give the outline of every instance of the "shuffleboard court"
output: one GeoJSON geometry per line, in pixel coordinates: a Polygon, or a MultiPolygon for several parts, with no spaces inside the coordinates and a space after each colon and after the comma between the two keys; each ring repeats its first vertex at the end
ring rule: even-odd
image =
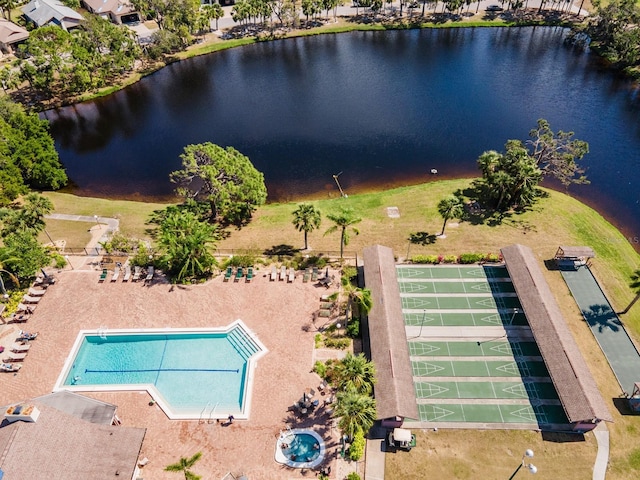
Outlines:
{"type": "Polygon", "coordinates": [[[516,381],[512,382],[488,381],[437,381],[433,382],[419,382],[415,383],[417,398],[474,399],[530,399],[558,401],[557,393],[552,383],[536,382],[524,382],[516,381]]]}
{"type": "Polygon", "coordinates": [[[514,309],[522,308],[517,297],[497,296],[471,296],[465,295],[455,296],[451,295],[447,296],[443,295],[415,296],[402,296],[402,309],[452,310],[461,310],[468,309],[477,310],[514,309]]]}
{"type": "Polygon", "coordinates": [[[426,422],[463,422],[486,423],[495,423],[497,418],[500,423],[537,423],[542,425],[559,424],[567,423],[566,416],[562,407],[558,405],[539,405],[535,406],[527,405],[493,404],[455,404],[418,404],[420,420],[426,422]]]}
{"type": "Polygon", "coordinates": [[[548,378],[549,374],[543,361],[487,361],[480,359],[475,360],[432,360],[426,361],[422,360],[412,361],[413,376],[417,377],[544,377],[548,378]]]}
{"type": "Polygon", "coordinates": [[[465,293],[475,294],[476,293],[515,293],[515,290],[511,282],[506,282],[468,281],[464,282],[456,281],[434,281],[429,280],[420,282],[412,281],[399,282],[400,292],[403,293],[419,293],[417,294],[427,293],[431,294],[436,293],[454,294],[465,293]]]}
{"type": "Polygon", "coordinates": [[[404,279],[465,279],[500,278],[509,278],[506,267],[502,266],[482,266],[477,265],[473,266],[397,266],[397,278],[404,279]]]}
{"type": "Polygon", "coordinates": [[[507,311],[493,312],[489,311],[485,312],[439,312],[429,311],[411,312],[404,310],[403,315],[406,326],[510,326],[521,326],[528,325],[525,315],[520,312],[507,311]]]}
{"type": "Polygon", "coordinates": [[[409,344],[410,355],[423,357],[438,356],[448,356],[461,357],[470,356],[475,357],[492,356],[523,357],[521,356],[538,357],[541,355],[536,343],[523,341],[523,342],[492,341],[488,342],[472,342],[458,341],[454,342],[420,341],[411,341],[409,344]]]}

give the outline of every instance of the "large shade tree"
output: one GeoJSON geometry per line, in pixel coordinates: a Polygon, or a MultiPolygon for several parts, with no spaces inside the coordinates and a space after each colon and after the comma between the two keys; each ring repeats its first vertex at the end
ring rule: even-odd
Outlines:
{"type": "Polygon", "coordinates": [[[350,231],[356,235],[358,235],[359,231],[354,225],[362,221],[362,219],[355,214],[351,208],[342,208],[339,212],[328,214],[327,218],[335,224],[326,230],[324,235],[330,234],[335,232],[339,229],[341,233],[340,250],[340,258],[342,258],[344,247],[348,245],[350,238],[350,231]]]}
{"type": "Polygon", "coordinates": [[[311,204],[303,204],[298,205],[297,209],[293,211],[293,224],[298,231],[304,232],[304,249],[308,251],[308,234],[319,227],[321,223],[321,213],[311,204]]]}
{"type": "Polygon", "coordinates": [[[184,210],[175,210],[167,214],[160,225],[158,243],[162,253],[162,263],[167,272],[172,275],[175,281],[181,283],[191,279],[208,275],[216,264],[216,260],[211,251],[212,245],[220,238],[216,225],[200,221],[193,212],[184,210]]]}
{"type": "Polygon", "coordinates": [[[542,171],[538,168],[536,160],[530,156],[527,150],[519,140],[509,140],[505,146],[506,150],[504,154],[492,150],[484,152],[478,159],[478,164],[482,174],[482,179],[479,183],[483,190],[486,198],[499,211],[506,211],[512,208],[521,208],[533,204],[539,195],[538,186],[542,178],[542,171]]]}
{"type": "Polygon", "coordinates": [[[376,403],[375,399],[368,395],[351,390],[338,392],[335,411],[335,415],[340,418],[338,426],[349,438],[353,438],[357,432],[362,432],[366,434],[373,425],[376,419],[376,403]]]}
{"type": "Polygon", "coordinates": [[[459,196],[453,195],[448,195],[439,202],[437,206],[438,211],[444,221],[442,230],[439,236],[444,239],[445,235],[445,229],[448,220],[456,218],[461,218],[464,214],[464,205],[463,201],[459,196]]]}
{"type": "Polygon", "coordinates": [[[336,384],[339,391],[354,391],[361,394],[370,395],[376,382],[376,372],[375,365],[371,362],[362,354],[355,355],[348,353],[335,367],[334,372],[336,384]]]}
{"type": "Polygon", "coordinates": [[[240,226],[248,224],[256,207],[265,203],[267,195],[263,174],[255,169],[250,159],[231,147],[224,148],[208,142],[206,143],[185,146],[182,156],[182,169],[171,173],[170,180],[178,185],[176,192],[185,198],[207,203],[209,207],[210,219],[225,224],[240,226]]]}
{"type": "Polygon", "coordinates": [[[50,213],[53,209],[53,203],[47,198],[37,193],[33,192],[24,197],[24,201],[22,205],[17,205],[13,208],[0,209],[0,221],[2,224],[2,229],[0,236],[4,237],[19,232],[29,232],[35,236],[44,230],[45,226],[44,216],[50,213]]]}

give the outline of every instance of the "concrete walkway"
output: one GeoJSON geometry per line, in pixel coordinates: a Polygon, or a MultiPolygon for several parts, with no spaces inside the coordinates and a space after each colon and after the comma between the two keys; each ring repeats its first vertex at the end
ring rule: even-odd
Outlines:
{"type": "Polygon", "coordinates": [[[606,422],[600,422],[600,424],[595,428],[593,432],[597,442],[598,448],[597,456],[595,462],[593,472],[593,480],[605,480],[609,455],[609,432],[605,423],[606,422]]]}

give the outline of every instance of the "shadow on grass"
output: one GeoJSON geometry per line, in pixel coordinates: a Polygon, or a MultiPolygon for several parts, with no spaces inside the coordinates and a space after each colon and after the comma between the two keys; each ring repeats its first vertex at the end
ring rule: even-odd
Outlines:
{"type": "Polygon", "coordinates": [[[430,234],[427,232],[417,232],[409,234],[409,241],[411,244],[424,246],[429,245],[435,243],[437,236],[434,234],[430,234]]]}
{"type": "Polygon", "coordinates": [[[584,434],[580,433],[552,432],[548,432],[542,431],[542,440],[555,443],[567,443],[584,442],[585,438],[584,434]]]}

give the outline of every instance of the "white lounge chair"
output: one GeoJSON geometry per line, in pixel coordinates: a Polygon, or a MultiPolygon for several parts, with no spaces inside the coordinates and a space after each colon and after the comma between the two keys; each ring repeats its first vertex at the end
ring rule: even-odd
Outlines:
{"type": "Polygon", "coordinates": [[[289,270],[288,277],[288,281],[289,283],[293,283],[295,279],[295,271],[293,267],[290,267],[289,270]]]}
{"type": "Polygon", "coordinates": [[[29,303],[34,304],[38,303],[41,299],[41,297],[35,297],[27,295],[24,295],[22,301],[25,303],[29,303]]]}
{"type": "Polygon", "coordinates": [[[41,289],[29,288],[28,293],[30,296],[34,297],[38,297],[43,296],[46,292],[46,290],[41,289]]]}
{"type": "Polygon", "coordinates": [[[17,309],[17,313],[29,313],[29,314],[33,313],[37,306],[35,305],[27,305],[23,303],[19,303],[17,309]]]}
{"type": "Polygon", "coordinates": [[[132,279],[134,282],[139,280],[141,276],[142,272],[141,267],[139,266],[134,266],[134,273],[132,279]]]}
{"type": "Polygon", "coordinates": [[[130,266],[127,265],[124,270],[123,282],[128,282],[131,276],[131,270],[130,266]]]}
{"type": "Polygon", "coordinates": [[[114,272],[113,276],[112,276],[110,281],[112,282],[116,282],[118,280],[120,273],[120,268],[116,266],[114,272]]]}
{"type": "Polygon", "coordinates": [[[276,266],[272,266],[271,271],[270,280],[272,281],[276,281],[277,277],[277,268],[276,266]]]}
{"type": "Polygon", "coordinates": [[[2,361],[6,363],[23,361],[26,357],[28,353],[20,353],[8,352],[7,355],[2,361]]]}
{"type": "Polygon", "coordinates": [[[287,277],[286,271],[286,267],[284,265],[280,267],[280,278],[279,276],[280,281],[286,281],[287,277]]]}
{"type": "Polygon", "coordinates": [[[8,363],[3,363],[1,364],[0,365],[0,371],[5,372],[15,372],[19,371],[22,366],[23,365],[8,363]]]}
{"type": "Polygon", "coordinates": [[[154,274],[154,268],[153,266],[149,266],[147,270],[147,274],[145,280],[145,282],[151,282],[153,278],[154,274]]]}
{"type": "Polygon", "coordinates": [[[13,352],[20,353],[28,351],[30,349],[31,345],[27,343],[15,343],[10,347],[10,351],[13,352]]]}

